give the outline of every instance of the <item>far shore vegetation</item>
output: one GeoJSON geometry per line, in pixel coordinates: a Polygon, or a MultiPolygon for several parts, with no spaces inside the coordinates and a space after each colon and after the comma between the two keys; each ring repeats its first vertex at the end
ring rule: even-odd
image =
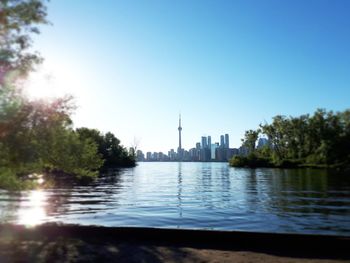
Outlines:
{"type": "Polygon", "coordinates": [[[311,116],[307,114],[296,117],[275,116],[271,124],[261,124],[259,129],[246,131],[242,146],[245,150],[247,154],[233,157],[230,161],[230,165],[234,167],[248,167],[252,168],[261,167],[276,167],[287,168],[304,167],[327,168],[350,168],[350,110],[346,110],[342,112],[327,111],[323,109],[319,109],[311,116]],[[256,146],[259,135],[268,139],[268,143],[262,147],[258,148],[256,146]]]}
{"type": "Polygon", "coordinates": [[[135,166],[134,151],[129,152],[121,145],[119,140],[110,132],[104,134],[95,129],[83,128],[74,129],[71,117],[75,107],[71,96],[46,100],[31,100],[24,95],[26,79],[28,75],[43,60],[38,53],[31,51],[31,35],[39,33],[38,26],[49,23],[46,19],[46,7],[43,1],[33,0],[20,1],[14,0],[7,0],[0,3],[0,120],[0,189],[18,190],[35,187],[38,180],[32,180],[44,176],[52,178],[59,177],[68,177],[75,180],[94,179],[101,169],[120,167],[130,167],[135,166]]]}

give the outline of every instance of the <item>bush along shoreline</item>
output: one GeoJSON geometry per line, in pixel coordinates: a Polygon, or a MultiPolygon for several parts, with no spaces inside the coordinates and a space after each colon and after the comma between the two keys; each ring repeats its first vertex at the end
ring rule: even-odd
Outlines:
{"type": "Polygon", "coordinates": [[[349,170],[350,166],[350,110],[346,110],[342,112],[327,111],[323,109],[318,109],[312,116],[308,115],[302,115],[298,117],[287,117],[279,115],[274,117],[271,124],[261,124],[258,130],[246,130],[244,139],[242,139],[241,154],[233,157],[228,164],[233,167],[241,167],[256,168],[261,167],[274,168],[332,168],[345,170],[349,170]],[[265,138],[265,143],[256,148],[258,137],[265,138]]]}
{"type": "Polygon", "coordinates": [[[21,131],[11,130],[8,135],[1,138],[0,147],[0,189],[13,190],[21,190],[50,187],[54,186],[56,182],[65,182],[69,184],[89,182],[97,178],[100,173],[109,169],[113,169],[133,167],[136,165],[135,157],[133,153],[127,151],[113,134],[109,132],[104,135],[96,130],[91,130],[87,128],[81,128],[76,130],[70,129],[52,132],[44,128],[42,131],[48,136],[36,135],[35,131],[26,129],[21,131]],[[97,132],[102,143],[96,141],[81,134],[81,129],[97,132]]]}

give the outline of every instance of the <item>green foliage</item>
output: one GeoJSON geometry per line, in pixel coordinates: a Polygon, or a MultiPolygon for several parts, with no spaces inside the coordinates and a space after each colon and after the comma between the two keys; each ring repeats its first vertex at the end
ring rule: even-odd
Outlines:
{"type": "Polygon", "coordinates": [[[30,101],[22,97],[22,103],[15,113],[5,120],[0,121],[1,135],[0,139],[2,152],[0,155],[0,160],[4,166],[10,168],[19,176],[35,172],[63,172],[79,178],[84,177],[95,177],[103,163],[101,157],[98,153],[97,144],[92,140],[81,138],[71,127],[72,123],[70,117],[70,113],[73,108],[70,97],[55,99],[51,101],[30,101]]]}
{"type": "Polygon", "coordinates": [[[0,3],[0,78],[0,85],[6,73],[13,71],[17,71],[18,74],[24,75],[33,68],[33,66],[41,61],[41,58],[39,54],[31,51],[31,35],[39,33],[38,25],[48,23],[46,19],[46,7],[42,1],[38,0],[1,0],[0,3]]]}
{"type": "Polygon", "coordinates": [[[0,170],[0,188],[4,189],[15,190],[20,190],[23,188],[21,182],[21,181],[18,177],[15,172],[14,172],[10,169],[5,167],[1,167],[0,170]]]}
{"type": "MultiPolygon", "coordinates": [[[[261,133],[269,139],[269,145],[259,149],[254,148],[257,137],[255,132],[251,130],[246,132],[242,145],[249,148],[250,152],[260,158],[270,159],[272,164],[279,167],[312,166],[328,167],[333,166],[350,166],[350,110],[339,112],[327,111],[323,109],[318,109],[312,116],[306,115],[302,115],[298,117],[287,117],[279,115],[274,117],[271,124],[260,125],[261,133]]],[[[232,163],[236,166],[240,164],[237,160],[232,163]]]]}
{"type": "Polygon", "coordinates": [[[35,188],[37,185],[34,181],[24,180],[21,179],[16,173],[16,171],[6,167],[0,167],[0,189],[5,189],[15,191],[29,189],[35,188]]]}
{"type": "Polygon", "coordinates": [[[247,148],[249,153],[253,153],[255,149],[256,142],[258,138],[260,132],[259,128],[258,130],[249,130],[245,132],[245,137],[242,141],[244,146],[247,148]]]}
{"type": "Polygon", "coordinates": [[[90,140],[80,138],[79,135],[70,129],[56,128],[48,134],[44,144],[40,144],[39,152],[41,161],[46,169],[53,171],[59,171],[68,174],[74,175],[78,178],[85,177],[96,177],[98,173],[98,169],[102,166],[103,162],[101,157],[97,152],[97,147],[96,143],[90,140]]]}
{"type": "Polygon", "coordinates": [[[229,162],[230,166],[237,167],[247,167],[251,168],[262,167],[273,167],[273,165],[270,161],[270,160],[266,158],[260,157],[254,154],[250,154],[247,156],[234,156],[229,162]]]}
{"type": "Polygon", "coordinates": [[[98,152],[98,145],[94,140],[83,138],[72,129],[72,122],[70,116],[74,108],[71,97],[56,98],[50,101],[34,100],[29,100],[22,93],[23,81],[28,73],[42,60],[39,54],[31,50],[31,35],[39,33],[38,25],[47,23],[46,16],[46,7],[42,0],[0,0],[0,7],[0,169],[0,188],[16,190],[32,186],[30,181],[21,180],[24,176],[35,172],[39,173],[52,172],[59,174],[67,174],[75,178],[91,178],[96,176],[103,163],[101,156],[98,152]]]}
{"type": "Polygon", "coordinates": [[[97,144],[98,149],[98,153],[101,155],[104,160],[104,168],[117,167],[131,167],[135,166],[135,160],[133,155],[128,153],[128,151],[120,144],[120,140],[116,138],[114,134],[108,131],[106,134],[101,134],[98,130],[86,128],[78,128],[77,132],[81,138],[86,139],[93,141],[97,144]]]}

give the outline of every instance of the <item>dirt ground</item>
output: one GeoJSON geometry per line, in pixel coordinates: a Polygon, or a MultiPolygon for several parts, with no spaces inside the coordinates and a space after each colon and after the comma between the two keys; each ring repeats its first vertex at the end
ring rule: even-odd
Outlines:
{"type": "Polygon", "coordinates": [[[169,262],[254,262],[350,262],[350,238],[338,237],[260,233],[192,230],[186,230],[147,228],[127,228],[52,224],[30,227],[7,224],[0,224],[0,263],[25,262],[50,262],[148,262],[152,263],[169,262]]]}
{"type": "Polygon", "coordinates": [[[273,254],[248,251],[204,249],[187,247],[157,245],[126,242],[114,242],[110,241],[104,242],[100,240],[62,237],[51,238],[46,240],[42,238],[38,239],[7,238],[0,238],[0,262],[4,263],[21,262],[121,262],[150,262],[154,263],[163,262],[235,262],[239,263],[248,262],[330,262],[350,262],[345,260],[294,257],[289,255],[273,255],[273,254]]]}

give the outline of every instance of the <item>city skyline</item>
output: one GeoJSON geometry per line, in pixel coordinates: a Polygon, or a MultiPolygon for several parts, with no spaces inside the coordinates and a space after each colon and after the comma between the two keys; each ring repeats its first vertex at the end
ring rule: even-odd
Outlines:
{"type": "MultiPolygon", "coordinates": [[[[159,151],[147,151],[145,152],[140,149],[136,150],[136,160],[139,161],[200,161],[204,162],[213,161],[219,161],[226,162],[230,160],[234,155],[246,154],[246,149],[242,146],[238,148],[230,148],[229,134],[220,135],[219,140],[212,143],[212,139],[211,135],[205,136],[201,136],[201,140],[199,142],[193,143],[193,147],[187,149],[182,147],[182,131],[181,114],[179,115],[178,130],[178,146],[176,150],[174,149],[177,147],[170,148],[167,152],[159,151]]],[[[261,137],[259,140],[258,146],[261,147],[266,144],[266,142],[262,142],[261,137]]]]}
{"type": "Polygon", "coordinates": [[[31,77],[27,92],[34,97],[61,95],[67,93],[74,95],[78,107],[73,117],[75,127],[86,127],[99,129],[104,132],[112,131],[126,148],[138,143],[138,149],[164,151],[178,146],[178,130],[174,129],[174,121],[181,110],[183,125],[182,148],[190,148],[199,135],[211,135],[214,139],[222,134],[229,133],[231,147],[239,147],[245,131],[258,127],[260,123],[271,122],[271,118],[279,114],[290,116],[312,113],[319,107],[335,111],[342,111],[349,107],[350,90],[348,86],[350,79],[350,30],[350,1],[278,1],[274,0],[260,1],[182,1],[104,1],[98,5],[94,2],[61,0],[48,2],[48,19],[53,24],[41,27],[41,34],[33,39],[33,49],[39,50],[45,60],[42,66],[31,77]]]}

